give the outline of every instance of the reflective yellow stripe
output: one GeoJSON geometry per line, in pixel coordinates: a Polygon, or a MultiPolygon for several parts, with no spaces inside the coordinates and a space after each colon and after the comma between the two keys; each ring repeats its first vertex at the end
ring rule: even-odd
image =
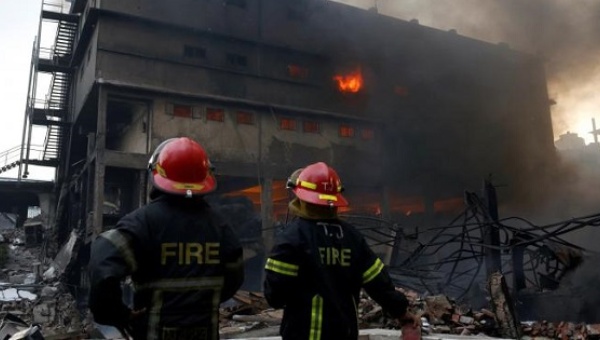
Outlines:
{"type": "Polygon", "coordinates": [[[319,340],[321,339],[323,308],[323,299],[320,295],[313,296],[312,303],[311,320],[310,333],[309,340],[319,340]]]}
{"type": "Polygon", "coordinates": [[[161,177],[168,178],[165,169],[161,167],[159,163],[156,163],[155,166],[155,168],[157,172],[161,177]]]}
{"type": "Polygon", "coordinates": [[[337,201],[337,197],[332,195],[323,194],[319,194],[318,198],[322,200],[335,201],[337,201]]]}
{"type": "Polygon", "coordinates": [[[384,266],[383,262],[378,258],[372,266],[363,273],[363,284],[365,284],[371,281],[372,280],[383,270],[384,266]]]}
{"type": "Polygon", "coordinates": [[[298,276],[299,266],[276,260],[270,258],[266,261],[265,269],[273,271],[284,275],[291,276],[298,276]]]}
{"type": "Polygon", "coordinates": [[[200,190],[204,188],[205,186],[201,184],[185,183],[177,183],[173,184],[173,186],[174,189],[193,189],[200,190]]]}
{"type": "Polygon", "coordinates": [[[299,185],[306,188],[314,190],[317,188],[317,185],[314,183],[309,182],[305,181],[300,181],[299,185]]]}
{"type": "Polygon", "coordinates": [[[120,232],[114,229],[111,229],[99,235],[99,236],[104,238],[110,242],[116,247],[123,257],[132,272],[135,272],[137,269],[137,262],[130,246],[129,242],[125,236],[120,232]]]}

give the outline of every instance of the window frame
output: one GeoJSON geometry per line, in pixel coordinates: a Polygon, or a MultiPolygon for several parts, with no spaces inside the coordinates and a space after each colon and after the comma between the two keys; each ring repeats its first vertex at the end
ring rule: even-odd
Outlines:
{"type": "Polygon", "coordinates": [[[313,133],[317,134],[321,132],[321,123],[315,120],[303,120],[302,125],[303,133],[313,133]]]}
{"type": "Polygon", "coordinates": [[[343,123],[339,125],[338,132],[339,136],[343,138],[354,138],[356,134],[356,130],[354,126],[350,124],[344,123],[343,123]]]}
{"type": "Polygon", "coordinates": [[[297,126],[296,119],[291,117],[280,117],[279,120],[279,128],[280,130],[291,131],[297,131],[297,126]]]}
{"type": "Polygon", "coordinates": [[[254,112],[241,110],[237,110],[236,113],[236,124],[241,125],[254,125],[255,123],[255,116],[254,112]],[[243,116],[247,117],[244,119],[240,119],[240,117],[244,117],[243,116]]]}
{"type": "Polygon", "coordinates": [[[210,107],[206,107],[205,112],[206,121],[220,122],[224,122],[225,120],[225,110],[224,108],[209,106],[210,107]],[[215,119],[216,116],[219,119],[215,119]]]}

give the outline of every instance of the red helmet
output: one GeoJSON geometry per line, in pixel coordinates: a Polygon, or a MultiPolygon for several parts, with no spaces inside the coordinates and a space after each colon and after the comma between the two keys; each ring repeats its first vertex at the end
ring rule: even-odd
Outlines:
{"type": "Polygon", "coordinates": [[[293,190],[297,197],[301,200],[312,204],[339,207],[343,207],[348,205],[347,200],[340,194],[343,190],[339,176],[333,168],[322,162],[319,162],[305,167],[298,176],[293,190]]]}
{"type": "Polygon", "coordinates": [[[187,196],[206,194],[216,189],[216,181],[212,173],[211,166],[205,151],[198,143],[187,137],[169,139],[160,144],[154,152],[149,161],[150,177],[153,186],[166,193],[187,196]]]}

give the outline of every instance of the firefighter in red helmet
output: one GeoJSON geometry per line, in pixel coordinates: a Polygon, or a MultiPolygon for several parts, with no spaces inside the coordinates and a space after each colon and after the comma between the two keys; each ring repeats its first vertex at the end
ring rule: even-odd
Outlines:
{"type": "Polygon", "coordinates": [[[90,284],[89,306],[97,323],[115,326],[135,339],[218,339],[218,309],[220,303],[232,297],[242,284],[243,279],[242,248],[232,229],[204,200],[202,196],[216,190],[216,183],[206,151],[196,142],[186,137],[168,139],[157,147],[150,159],[149,166],[149,180],[152,185],[150,202],[120,219],[116,227],[99,235],[92,244],[89,264],[90,284]],[[129,276],[135,287],[132,306],[122,302],[122,281],[129,276]]]}
{"type": "Polygon", "coordinates": [[[273,308],[284,308],[284,314],[280,330],[283,340],[295,339],[312,340],[325,339],[358,340],[357,306],[362,288],[393,317],[411,322],[415,328],[420,326],[420,318],[407,311],[408,303],[405,295],[395,289],[383,262],[372,251],[361,234],[350,224],[340,219],[337,214],[338,207],[344,207],[349,204],[342,194],[343,188],[337,172],[322,161],[305,167],[288,181],[296,197],[289,204],[290,211],[295,217],[278,236],[265,265],[266,275],[264,286],[265,297],[273,308]]]}

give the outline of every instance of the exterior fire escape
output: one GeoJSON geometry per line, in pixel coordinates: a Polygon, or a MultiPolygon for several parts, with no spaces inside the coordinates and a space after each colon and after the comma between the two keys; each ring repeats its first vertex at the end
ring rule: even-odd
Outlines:
{"type": "Polygon", "coordinates": [[[70,3],[62,1],[57,2],[47,0],[43,2],[40,23],[40,29],[34,43],[26,110],[23,128],[23,134],[20,158],[17,162],[19,169],[19,178],[27,178],[29,165],[56,167],[60,165],[61,152],[68,139],[69,128],[71,123],[69,111],[71,85],[73,69],[72,60],[75,39],[78,33],[79,15],[69,14],[70,3]],[[50,49],[41,47],[42,24],[56,24],[56,33],[54,44],[50,49]],[[44,99],[37,98],[38,77],[42,73],[50,74],[51,78],[48,91],[44,99]],[[32,145],[33,126],[44,127],[46,134],[43,145],[39,147],[32,145]]]}

